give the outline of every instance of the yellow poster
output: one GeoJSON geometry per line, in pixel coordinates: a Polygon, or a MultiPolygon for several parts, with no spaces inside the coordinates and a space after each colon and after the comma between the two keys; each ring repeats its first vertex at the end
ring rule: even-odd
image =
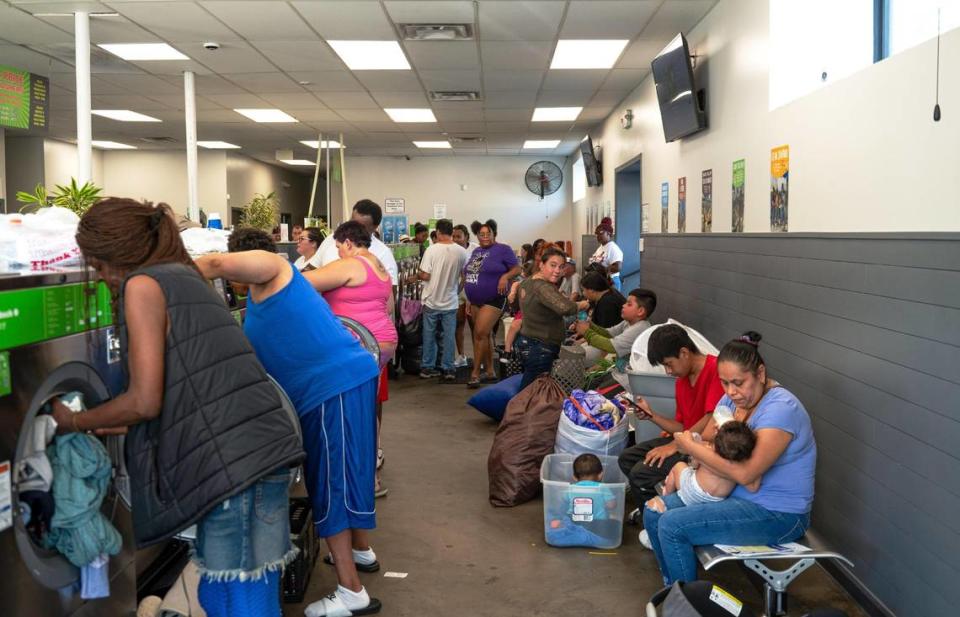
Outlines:
{"type": "Polygon", "coordinates": [[[771,150],[771,175],[770,198],[770,223],[772,232],[788,232],[788,206],[789,184],[789,145],[782,145],[771,150]]]}

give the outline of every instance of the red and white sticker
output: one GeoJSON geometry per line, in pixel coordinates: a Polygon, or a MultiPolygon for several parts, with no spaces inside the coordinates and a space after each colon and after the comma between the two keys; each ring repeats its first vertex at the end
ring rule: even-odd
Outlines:
{"type": "Polygon", "coordinates": [[[575,497],[573,500],[573,505],[572,520],[575,522],[591,522],[594,520],[593,511],[593,499],[586,497],[575,497]]]}
{"type": "Polygon", "coordinates": [[[11,474],[11,466],[9,461],[0,462],[0,531],[10,528],[13,524],[12,509],[11,474]]]}

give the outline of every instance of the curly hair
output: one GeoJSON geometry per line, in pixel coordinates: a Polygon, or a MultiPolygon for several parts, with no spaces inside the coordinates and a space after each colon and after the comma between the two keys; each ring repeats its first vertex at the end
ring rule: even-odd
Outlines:
{"type": "Polygon", "coordinates": [[[254,228],[240,228],[233,231],[228,239],[228,252],[236,252],[256,250],[262,250],[270,252],[276,252],[276,245],[271,235],[262,230],[254,228]]]}

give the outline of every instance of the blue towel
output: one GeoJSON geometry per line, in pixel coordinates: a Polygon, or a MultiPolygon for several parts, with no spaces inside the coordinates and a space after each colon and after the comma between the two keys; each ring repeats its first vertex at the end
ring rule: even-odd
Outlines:
{"type": "Polygon", "coordinates": [[[47,451],[54,471],[53,492],[55,511],[51,521],[51,529],[45,540],[47,548],[53,548],[62,554],[74,565],[81,568],[93,561],[101,554],[115,555],[120,551],[122,539],[119,533],[99,510],[111,480],[112,466],[109,457],[102,443],[92,436],[80,433],[72,433],[57,437],[54,444],[47,451]]]}
{"type": "Polygon", "coordinates": [[[609,541],[601,537],[582,526],[566,523],[556,529],[550,528],[546,528],[546,540],[549,545],[560,547],[594,547],[607,545],[609,541]]]}

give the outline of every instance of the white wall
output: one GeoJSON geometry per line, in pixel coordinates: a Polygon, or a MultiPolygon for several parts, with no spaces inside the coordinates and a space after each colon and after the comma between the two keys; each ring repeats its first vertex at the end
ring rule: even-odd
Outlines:
{"type": "MultiPolygon", "coordinates": [[[[643,202],[647,204],[651,232],[660,231],[660,182],[670,182],[669,230],[677,232],[677,177],[687,176],[687,232],[700,232],[701,170],[713,168],[713,231],[731,231],[731,195],[732,161],[746,158],[745,232],[769,232],[770,149],[786,143],[790,146],[789,230],[793,232],[960,231],[960,214],[954,179],[960,164],[960,80],[949,77],[957,71],[941,71],[940,96],[944,114],[939,124],[932,121],[936,42],[928,42],[890,58],[774,111],[768,111],[768,67],[769,55],[769,3],[752,0],[722,0],[688,35],[692,53],[699,53],[698,85],[707,89],[710,129],[698,135],[670,144],[665,144],[652,79],[646,78],[592,135],[595,145],[602,145],[604,184],[575,205],[573,219],[578,234],[585,230],[585,207],[614,198],[614,168],[643,153],[643,202]],[[633,129],[622,130],[618,118],[630,107],[635,116],[633,129]]],[[[941,67],[956,66],[960,57],[960,29],[944,34],[941,50],[941,67]]]]}
{"type": "MultiPolygon", "coordinates": [[[[55,186],[69,184],[71,178],[75,178],[78,173],[78,157],[76,145],[58,140],[46,139],[44,143],[44,155],[45,185],[49,191],[54,190],[55,186]]],[[[103,159],[104,151],[95,148],[92,153],[92,180],[95,185],[102,187],[104,182],[103,159]]]]}
{"type": "Polygon", "coordinates": [[[525,187],[523,180],[525,172],[532,163],[541,160],[551,160],[564,168],[564,158],[539,156],[449,156],[412,157],[409,161],[399,157],[347,157],[346,162],[346,177],[348,201],[353,203],[362,198],[369,198],[382,206],[385,198],[404,198],[409,223],[424,222],[433,217],[433,205],[439,203],[447,204],[448,217],[457,224],[492,218],[498,223],[500,241],[510,245],[515,249],[540,237],[550,240],[571,239],[570,202],[570,180],[565,169],[565,179],[559,191],[541,201],[525,187]]]}
{"type": "MultiPolygon", "coordinates": [[[[290,213],[294,223],[302,223],[309,205],[309,196],[312,185],[312,176],[295,173],[290,170],[267,164],[240,154],[228,153],[226,161],[226,189],[228,197],[228,209],[244,207],[257,193],[267,194],[274,191],[279,199],[281,212],[290,213]]],[[[320,200],[314,211],[319,214],[324,210],[320,200]]],[[[318,185],[318,192],[324,194],[322,177],[318,185]]],[[[223,221],[237,222],[225,217],[223,221]]]]}

